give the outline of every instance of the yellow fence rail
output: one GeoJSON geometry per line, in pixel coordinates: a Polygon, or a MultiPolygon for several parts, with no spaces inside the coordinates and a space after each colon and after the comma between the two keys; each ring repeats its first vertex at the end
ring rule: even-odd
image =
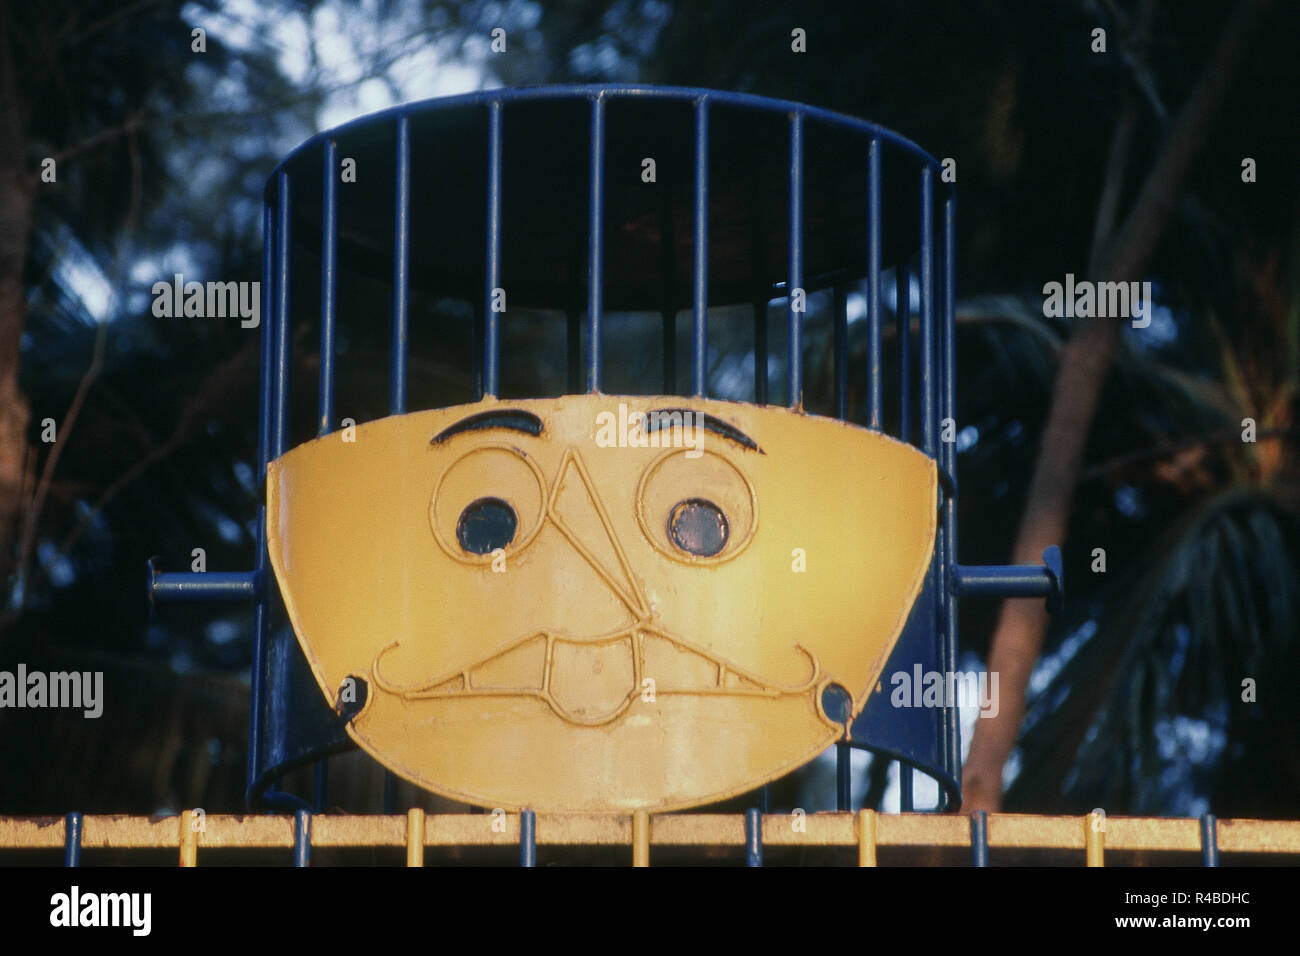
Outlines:
{"type": "MultiPolygon", "coordinates": [[[[407,866],[422,866],[426,848],[519,847],[529,828],[536,847],[626,847],[633,865],[648,865],[653,851],[671,848],[729,848],[753,853],[754,837],[761,835],[761,848],[855,848],[860,866],[876,866],[878,851],[893,848],[966,850],[977,860],[1004,849],[1073,851],[1088,866],[1103,866],[1108,851],[1206,853],[1204,825],[1198,818],[1162,818],[991,814],[974,826],[970,817],[960,815],[853,813],[773,814],[756,817],[758,834],[742,814],[600,815],[536,813],[531,828],[520,814],[429,814],[415,808],[404,815],[227,815],[188,810],[177,816],[80,815],[77,849],[176,849],[180,866],[195,866],[206,850],[238,848],[405,848],[407,866]]],[[[1300,854],[1300,821],[1216,820],[1211,837],[1216,853],[1300,854]]],[[[0,850],[69,849],[72,820],[62,817],[0,817],[0,850]]]]}

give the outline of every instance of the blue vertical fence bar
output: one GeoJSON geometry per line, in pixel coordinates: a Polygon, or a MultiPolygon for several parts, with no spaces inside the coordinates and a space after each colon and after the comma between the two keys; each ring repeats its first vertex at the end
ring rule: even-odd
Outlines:
{"type": "Polygon", "coordinates": [[[868,427],[878,431],[882,428],[883,403],[882,378],[882,337],[880,279],[882,252],[881,163],[881,143],[879,137],[871,137],[868,155],[868,274],[867,305],[868,339],[868,427]]]}
{"type": "Polygon", "coordinates": [[[833,375],[833,400],[836,417],[842,420],[848,420],[848,354],[847,331],[847,288],[842,284],[838,284],[833,287],[833,347],[832,352],[834,364],[833,375]]]}
{"type": "Polygon", "coordinates": [[[910,324],[910,285],[909,274],[906,264],[900,261],[897,265],[895,276],[897,333],[898,337],[899,439],[904,442],[911,442],[911,347],[910,324]]]}
{"type": "MultiPolygon", "coordinates": [[[[263,205],[262,305],[260,387],[258,438],[258,476],[259,486],[265,479],[270,453],[273,422],[271,398],[274,378],[276,330],[277,326],[273,305],[278,299],[275,290],[275,214],[270,204],[263,205]]],[[[261,701],[265,680],[265,659],[269,625],[269,611],[264,588],[267,560],[265,498],[259,503],[258,540],[255,568],[258,581],[258,598],[254,610],[253,646],[250,670],[250,697],[253,702],[261,701]]],[[[246,779],[250,786],[257,776],[260,765],[261,741],[261,708],[255,705],[250,708],[246,779]]]]}
{"type": "Polygon", "coordinates": [[[319,402],[318,407],[318,435],[323,436],[331,431],[334,418],[335,376],[334,366],[336,327],[338,211],[337,204],[337,144],[332,138],[324,143],[323,154],[320,338],[319,402]]]}
{"type": "Polygon", "coordinates": [[[65,815],[64,867],[79,867],[81,862],[83,816],[82,812],[71,812],[65,815]]]}
{"type": "Polygon", "coordinates": [[[275,378],[273,388],[273,422],[270,455],[274,460],[285,453],[288,430],[290,347],[290,282],[291,232],[290,179],[288,173],[283,171],[279,174],[277,186],[275,286],[276,305],[273,319],[275,334],[275,378]]]}
{"type": "Polygon", "coordinates": [[[751,867],[759,867],[763,866],[762,823],[762,816],[758,808],[751,808],[746,811],[745,820],[746,842],[746,866],[751,867]]]}
{"type": "Polygon", "coordinates": [[[294,815],[294,830],[293,867],[306,867],[310,865],[311,849],[311,828],[312,816],[310,811],[305,809],[297,809],[294,815]]]}
{"type": "Polygon", "coordinates": [[[852,748],[847,743],[836,743],[836,789],[837,811],[846,812],[852,809],[852,775],[851,758],[852,748]]]}
{"type": "Polygon", "coordinates": [[[920,388],[922,433],[922,450],[932,458],[936,457],[936,439],[934,415],[935,399],[935,338],[933,296],[934,283],[933,266],[933,175],[930,166],[924,165],[921,170],[920,191],[920,347],[920,388]]]}
{"type": "MultiPolygon", "coordinates": [[[[950,192],[943,204],[941,229],[942,245],[942,293],[941,311],[942,367],[941,420],[953,422],[953,440],[941,442],[940,464],[947,475],[950,487],[944,502],[943,573],[941,584],[945,594],[950,593],[949,580],[958,562],[957,493],[955,410],[956,343],[955,338],[955,196],[950,192]]],[[[955,598],[947,602],[943,664],[946,674],[955,672],[958,653],[958,625],[959,603],[955,598]]],[[[956,705],[945,710],[947,760],[954,771],[961,765],[960,714],[956,705]]]]}
{"type": "Polygon", "coordinates": [[[499,314],[496,310],[496,291],[501,285],[501,227],[502,127],[502,102],[494,99],[489,108],[488,173],[487,177],[486,276],[484,299],[483,377],[483,389],[486,395],[496,397],[499,390],[499,314]]]}
{"type": "Polygon", "coordinates": [[[707,98],[701,97],[695,104],[694,176],[693,185],[694,244],[692,294],[692,394],[696,397],[704,397],[706,391],[709,228],[709,106],[707,98]]]}
{"type": "Polygon", "coordinates": [[[754,363],[755,367],[755,404],[766,405],[768,401],[768,358],[769,354],[767,318],[768,300],[764,298],[753,304],[755,341],[754,363]]]}
{"type": "Polygon", "coordinates": [[[400,414],[406,412],[407,381],[410,233],[410,131],[408,114],[403,113],[397,120],[396,136],[394,222],[394,250],[390,358],[390,414],[400,414]]]}
{"type": "MultiPolygon", "coordinates": [[[[920,226],[919,271],[920,293],[920,361],[919,380],[922,433],[922,451],[937,461],[935,409],[936,405],[936,334],[934,308],[933,191],[933,173],[929,165],[923,164],[920,173],[920,226]]],[[[935,550],[927,573],[935,607],[934,619],[939,630],[935,637],[936,643],[940,645],[938,658],[942,663],[943,627],[943,613],[951,601],[943,587],[946,582],[943,573],[943,526],[936,529],[935,550]]],[[[941,732],[944,739],[940,754],[947,758],[946,723],[941,732]]],[[[944,805],[944,795],[940,794],[940,806],[944,805]]]]}
{"type": "Polygon", "coordinates": [[[262,296],[261,351],[258,439],[259,483],[265,479],[266,466],[271,457],[273,414],[271,398],[274,386],[274,375],[278,303],[277,274],[277,245],[275,209],[268,203],[263,204],[262,296]]]}
{"type": "Polygon", "coordinates": [[[603,237],[605,144],[605,125],[606,114],[604,97],[598,95],[592,100],[590,123],[590,183],[588,218],[589,237],[588,246],[588,299],[587,392],[599,392],[601,385],[602,347],[603,237]]]}
{"type": "Polygon", "coordinates": [[[524,809],[520,817],[520,867],[531,868],[536,867],[536,821],[535,812],[530,809],[524,809]]]}
{"type": "Polygon", "coordinates": [[[803,390],[802,367],[803,336],[802,313],[805,303],[796,301],[796,293],[802,295],[803,273],[803,176],[804,160],[803,137],[803,114],[795,111],[790,118],[789,196],[788,204],[789,220],[787,298],[788,304],[789,342],[788,366],[789,390],[788,403],[791,408],[801,408],[803,390]]]}
{"type": "Polygon", "coordinates": [[[989,867],[989,853],[987,831],[987,813],[981,810],[971,813],[970,830],[971,835],[972,863],[973,867],[989,867]]]}
{"type": "Polygon", "coordinates": [[[1206,813],[1200,819],[1202,865],[1206,867],[1219,867],[1219,852],[1217,844],[1217,821],[1215,815],[1206,813]]]}

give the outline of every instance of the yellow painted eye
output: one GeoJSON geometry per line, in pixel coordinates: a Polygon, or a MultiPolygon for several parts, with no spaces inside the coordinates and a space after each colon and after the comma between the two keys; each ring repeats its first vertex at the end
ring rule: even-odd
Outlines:
{"type": "Polygon", "coordinates": [[[722,455],[708,450],[698,451],[691,457],[689,451],[672,450],[652,461],[641,477],[637,495],[637,517],[643,533],[660,552],[675,560],[690,563],[726,561],[743,550],[753,536],[757,523],[757,500],[752,484],[736,465],[722,455]]]}
{"type": "Polygon", "coordinates": [[[524,548],[540,528],[544,506],[545,484],[538,466],[519,449],[505,443],[489,443],[472,447],[450,464],[436,482],[429,507],[429,520],[435,539],[449,556],[463,563],[478,564],[490,562],[496,550],[513,552],[524,548]]]}

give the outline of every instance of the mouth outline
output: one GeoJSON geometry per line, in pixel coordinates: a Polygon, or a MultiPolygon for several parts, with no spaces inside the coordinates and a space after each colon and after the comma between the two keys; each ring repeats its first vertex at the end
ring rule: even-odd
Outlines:
{"type": "MultiPolygon", "coordinates": [[[[797,641],[792,646],[810,662],[811,674],[803,683],[792,686],[775,683],[693,644],[646,620],[640,620],[631,625],[594,638],[577,640],[543,629],[516,639],[492,654],[470,665],[436,677],[410,684],[400,684],[386,678],[381,672],[381,661],[392,650],[401,646],[399,641],[390,642],[378,651],[371,663],[370,672],[375,686],[389,695],[408,701],[485,697],[531,697],[544,701],[558,717],[572,724],[591,727],[609,724],[620,717],[641,694],[644,671],[644,640],[647,634],[666,641],[680,650],[706,660],[715,668],[714,684],[708,687],[655,689],[655,696],[734,696],[774,698],[820,692],[832,679],[824,673],[817,656],[797,641]],[[555,662],[554,651],[557,643],[580,647],[628,644],[632,653],[633,675],[629,692],[611,711],[595,717],[585,717],[575,714],[556,699],[550,687],[555,662]],[[546,644],[539,686],[499,687],[474,687],[473,671],[539,640],[546,644]],[[725,683],[730,674],[738,677],[755,687],[730,687],[725,683]],[[457,680],[462,684],[459,689],[439,690],[457,680]]],[[[370,706],[367,700],[367,706],[352,719],[359,719],[370,706]]]]}

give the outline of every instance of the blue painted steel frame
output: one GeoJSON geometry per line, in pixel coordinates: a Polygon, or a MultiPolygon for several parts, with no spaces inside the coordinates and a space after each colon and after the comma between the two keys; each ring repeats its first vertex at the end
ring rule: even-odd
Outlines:
{"type": "MultiPolygon", "coordinates": [[[[803,309],[794,296],[804,281],[805,133],[810,121],[866,138],[867,258],[867,428],[882,430],[884,418],[882,326],[883,158],[886,148],[913,161],[919,174],[919,236],[915,276],[919,282],[919,369],[913,370],[910,264],[895,264],[900,440],[911,441],[913,388],[918,392],[922,451],[936,460],[941,476],[940,524],[929,575],[938,662],[949,672],[957,665],[958,596],[1045,597],[1058,608],[1063,586],[1059,550],[1047,549],[1043,566],[963,566],[957,561],[955,417],[955,197],[948,186],[936,197],[937,162],[916,144],[882,127],[850,116],[787,101],[703,89],[612,85],[543,87],[482,92],[401,106],[353,122],[309,139],[280,163],[269,179],[264,209],[262,366],[259,414],[259,477],[264,484],[267,464],[284,453],[288,439],[293,193],[290,168],[295,158],[319,150],[322,175],[321,252],[321,352],[318,435],[333,428],[338,254],[338,141],[353,130],[392,126],[395,158],[389,407],[393,415],[406,412],[411,239],[411,117],[427,111],[476,105],[486,108],[488,129],[483,298],[476,306],[475,393],[497,395],[500,390],[500,321],[493,297],[502,284],[502,199],[503,107],[510,102],[579,100],[589,103],[585,388],[598,393],[602,373],[607,103],[613,99],[674,100],[691,104],[693,120],[692,182],[693,252],[691,271],[691,389],[695,396],[707,395],[709,270],[710,122],[713,107],[739,107],[788,117],[787,267],[786,272],[788,405],[802,408],[803,309]]],[[[250,600],[255,604],[248,803],[305,810],[307,801],[271,789],[274,777],[260,753],[270,621],[278,601],[268,582],[264,504],[259,509],[258,556],[253,572],[159,573],[150,562],[149,592],[153,601],[250,600]]],[[[942,810],[959,803],[960,733],[957,708],[949,707],[940,726],[942,767],[920,769],[940,777],[942,810]]],[[[834,405],[837,416],[847,418],[847,292],[843,281],[834,285],[834,405]]],[[[768,402],[768,289],[754,296],[755,402],[768,402]]],[[[576,390],[582,367],[580,315],[575,299],[564,306],[568,314],[569,389],[576,390]]],[[[664,311],[664,391],[675,385],[675,312],[664,311]]],[[[850,809],[849,744],[838,747],[837,805],[850,809]]],[[[762,862],[757,810],[746,819],[749,861],[762,862]]],[[[294,861],[306,863],[308,818],[297,817],[294,861]]],[[[530,813],[521,835],[522,863],[536,860],[530,813]]],[[[912,767],[900,757],[901,762],[903,809],[912,808],[912,767]]],[[[1213,818],[1206,823],[1207,861],[1215,855],[1213,818]]],[[[325,801],[325,774],[320,772],[313,803],[319,808],[325,801]]],[[[971,822],[985,858],[983,818],[971,822]]]]}

